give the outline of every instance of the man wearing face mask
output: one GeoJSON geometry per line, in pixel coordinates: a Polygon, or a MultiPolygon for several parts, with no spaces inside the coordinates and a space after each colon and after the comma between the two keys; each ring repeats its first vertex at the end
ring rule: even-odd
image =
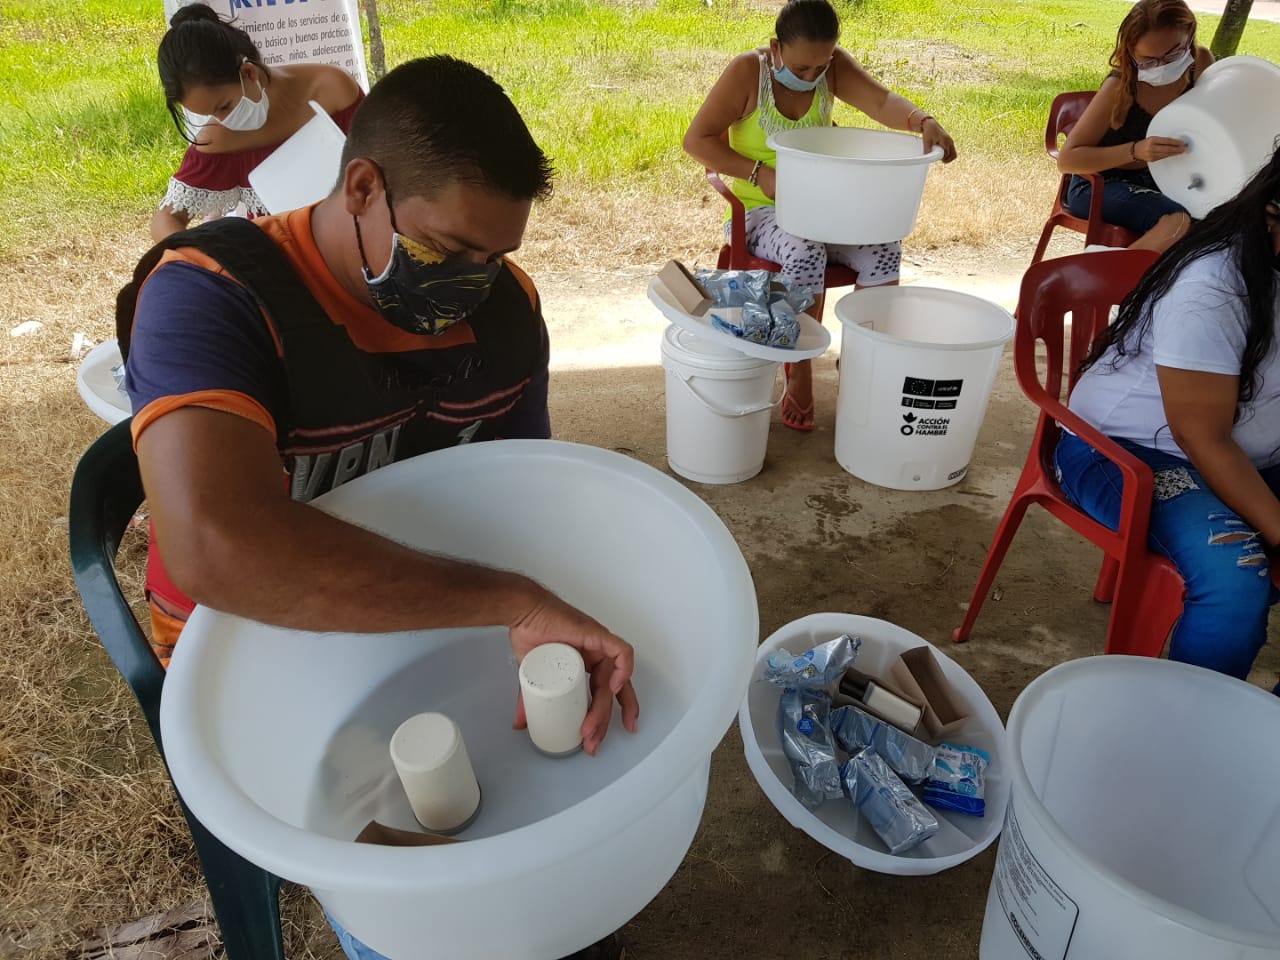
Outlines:
{"type": "MultiPolygon", "coordinates": [[[[1164,251],[1185,234],[1191,222],[1185,208],[1159,191],[1148,164],[1185,152],[1182,140],[1146,135],[1153,116],[1194,85],[1196,78],[1214,61],[1211,51],[1195,43],[1196,19],[1184,0],[1140,0],[1132,6],[1120,26],[1111,59],[1112,70],[1061,147],[1058,159],[1060,172],[1074,174],[1101,173],[1104,181],[1102,213],[1103,221],[1124,227],[1141,236],[1130,248],[1164,251]]],[[[1093,188],[1084,176],[1074,176],[1068,188],[1067,207],[1075,217],[1088,218],[1093,188]]]]}
{"type": "MultiPolygon", "coordinates": [[[[314,207],[254,220],[222,219],[167,238],[146,256],[118,300],[117,320],[134,414],[132,429],[153,526],[147,581],[156,653],[166,661],[194,602],[285,628],[363,633],[506,623],[518,658],[540,643],[558,641],[579,647],[592,673],[593,702],[583,728],[585,750],[594,754],[605,735],[616,698],[626,727],[634,731],[639,709],[630,681],[634,657],[630,645],[526,577],[417,552],[309,507],[315,496],[393,461],[453,445],[505,437],[548,438],[548,341],[536,290],[527,276],[506,258],[520,245],[533,202],[551,192],[551,167],[499,84],[468,63],[441,56],[405,63],[375,86],[352,122],[335,191],[314,207]]],[[[351,956],[372,956],[344,933],[351,956]]]]}

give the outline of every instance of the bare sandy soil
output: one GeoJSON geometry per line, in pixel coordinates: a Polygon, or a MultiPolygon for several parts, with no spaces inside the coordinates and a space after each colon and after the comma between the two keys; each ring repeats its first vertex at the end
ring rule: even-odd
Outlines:
{"type": "MultiPolygon", "coordinates": [[[[1097,550],[1041,511],[1032,511],[1015,541],[969,644],[953,645],[949,637],[963,614],[989,542],[1026,455],[1035,421],[1005,358],[968,476],[956,486],[937,492],[897,492],[871,486],[847,474],[834,460],[834,408],[838,374],[834,349],[816,363],[817,430],[808,436],[786,429],[774,415],[764,471],[749,482],[723,487],[686,483],[717,511],[736,537],[752,570],[759,599],[762,637],[800,616],[819,611],[853,612],[890,620],[941,646],[979,681],[1003,718],[1025,684],[1056,663],[1101,652],[1109,608],[1090,600],[1099,560],[1097,550]]],[[[995,850],[931,879],[890,877],[858,869],[789,826],[763,796],[746,767],[736,726],[715,753],[708,807],[690,855],[666,890],[623,931],[636,958],[770,957],[923,959],[975,957],[995,850]]],[[[642,294],[649,270],[626,273],[539,277],[553,338],[552,415],[557,438],[611,447],[665,470],[664,376],[658,354],[663,321],[642,294]]],[[[904,282],[967,290],[1012,308],[1027,251],[950,249],[931,259],[908,253],[904,282]]],[[[1270,686],[1280,665],[1273,626],[1272,643],[1259,661],[1254,680],[1270,686]]],[[[1060,253],[1079,249],[1063,242],[1060,253]]]]}
{"type": "MultiPolygon", "coordinates": [[[[46,323],[42,332],[4,342],[5,430],[28,454],[6,467],[0,500],[24,550],[3,623],[12,665],[0,670],[0,691],[9,690],[23,726],[0,724],[0,802],[12,826],[0,848],[0,871],[26,912],[0,920],[0,957],[8,935],[28,945],[59,942],[89,923],[113,923],[169,908],[201,894],[189,843],[144,730],[80,615],[65,560],[65,485],[76,456],[102,428],[75,395],[73,366],[64,361],[73,330],[109,337],[108,300],[136,254],[107,247],[79,248],[6,265],[2,280],[16,295],[5,311],[6,328],[33,317],[46,323]],[[105,769],[142,767],[126,782],[64,772],[65,787],[42,787],[49,737],[57,737],[69,772],[80,753],[105,769]],[[54,807],[75,794],[96,808],[65,823],[54,807]],[[36,642],[59,652],[58,667],[13,653],[36,642]],[[49,719],[50,735],[25,732],[37,718],[49,719]],[[58,720],[58,711],[85,713],[73,728],[58,720]],[[20,600],[34,585],[42,599],[36,606],[20,600]]],[[[1026,454],[1034,421],[1005,357],[968,477],[946,491],[902,493],[869,486],[839,468],[833,454],[838,326],[829,315],[837,296],[827,305],[834,349],[816,363],[817,430],[807,436],[785,429],[774,415],[765,470],[747,483],[721,487],[687,484],[716,510],[737,539],[755,578],[763,637],[792,620],[817,611],[853,612],[890,620],[943,647],[976,677],[1003,717],[1025,684],[1058,662],[1101,652],[1108,611],[1090,599],[1098,552],[1041,512],[1032,512],[1016,540],[970,644],[953,646],[948,639],[964,610],[989,541],[1026,454]]],[[[748,772],[735,726],[715,753],[706,813],[690,854],[664,892],[623,930],[633,960],[721,957],[896,958],[903,960],[975,957],[994,852],[934,878],[896,878],[859,870],[789,826],[765,799],[748,772]]],[[[553,338],[552,417],[557,438],[615,449],[665,471],[665,379],[658,351],[665,323],[643,293],[656,265],[553,273],[533,265],[553,338]]],[[[1007,246],[908,248],[903,282],[968,290],[1012,308],[1031,243],[1023,237],[1007,246]]],[[[313,904],[295,895],[287,908],[293,957],[340,957],[313,904]]],[[[1255,680],[1270,685],[1280,664],[1274,641],[1260,661],[1255,680]]],[[[61,956],[60,950],[26,952],[22,956],[61,956]]],[[[1058,253],[1079,249],[1064,239],[1058,253]]]]}

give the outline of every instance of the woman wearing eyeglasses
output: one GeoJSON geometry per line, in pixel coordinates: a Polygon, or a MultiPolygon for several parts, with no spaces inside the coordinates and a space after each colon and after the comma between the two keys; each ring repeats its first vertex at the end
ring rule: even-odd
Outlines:
{"type": "MultiPolygon", "coordinates": [[[[788,0],[775,20],[775,37],[765,46],[737,56],[723,72],[690,124],[683,141],[685,151],[709,169],[734,177],[731,188],[746,208],[746,236],[749,253],[781,264],[781,276],[818,293],[817,303],[807,312],[820,320],[825,270],[829,260],[857,270],[859,287],[897,283],[900,263],[900,244],[829,245],[793,236],[778,227],[774,214],[776,153],[766,142],[770,135],[795,128],[831,125],[834,99],[848,103],[883,125],[921,135],[925,153],[941,145],[946,163],[957,156],[953,139],[930,114],[876,81],[839,43],[839,17],[828,0],[788,0]]],[[[788,388],[781,405],[784,425],[803,432],[815,429],[810,361],[788,364],[788,388]]]]}
{"type": "Polygon", "coordinates": [[[249,34],[222,20],[208,5],[195,2],[176,11],[158,50],[158,67],[168,109],[180,133],[190,144],[149,227],[156,242],[189,225],[193,219],[215,219],[241,207],[251,217],[266,213],[248,181],[248,174],[315,115],[308,102],[315,99],[345,132],[364,93],[348,73],[330,65],[298,64],[267,67],[249,34]]]}
{"type": "MultiPolygon", "coordinates": [[[[1110,62],[1112,70],[1062,146],[1057,163],[1061,172],[1073,174],[1101,173],[1104,179],[1102,220],[1141,234],[1132,247],[1164,252],[1186,232],[1191,222],[1185,208],[1160,192],[1150,172],[1148,164],[1184,152],[1186,144],[1176,139],[1146,135],[1153,116],[1194,85],[1196,78],[1215,60],[1210,50],[1195,43],[1196,18],[1184,0],[1138,0],[1122,21],[1110,62]]],[[[1084,176],[1074,176],[1068,188],[1067,205],[1073,216],[1088,218],[1093,187],[1084,176]]]]}

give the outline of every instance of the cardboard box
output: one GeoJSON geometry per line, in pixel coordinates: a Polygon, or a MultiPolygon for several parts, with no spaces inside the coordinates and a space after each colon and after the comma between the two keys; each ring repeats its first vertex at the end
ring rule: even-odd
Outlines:
{"type": "Polygon", "coordinates": [[[658,272],[658,277],[683,311],[695,317],[703,316],[714,303],[705,290],[694,278],[688,269],[679,261],[671,260],[658,272]]]}
{"type": "Polygon", "coordinates": [[[949,738],[959,731],[969,717],[968,708],[958,697],[928,646],[921,646],[902,652],[892,665],[889,673],[905,698],[924,704],[925,709],[921,725],[926,736],[935,742],[949,738]]]}

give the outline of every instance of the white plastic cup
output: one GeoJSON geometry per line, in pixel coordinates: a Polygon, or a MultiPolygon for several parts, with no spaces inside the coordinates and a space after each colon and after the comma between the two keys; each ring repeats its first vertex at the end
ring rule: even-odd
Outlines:
{"type": "Polygon", "coordinates": [[[563,643],[548,643],[536,647],[525,656],[520,666],[519,676],[529,735],[535,747],[544,754],[555,757],[573,754],[582,748],[581,728],[586,716],[590,699],[587,673],[582,656],[576,648],[563,643]]]}
{"type": "Polygon", "coordinates": [[[440,713],[422,713],[409,718],[398,727],[390,740],[390,754],[415,816],[421,825],[432,832],[445,834],[458,832],[468,826],[478,812],[481,794],[460,730],[450,718],[440,713]]]}

